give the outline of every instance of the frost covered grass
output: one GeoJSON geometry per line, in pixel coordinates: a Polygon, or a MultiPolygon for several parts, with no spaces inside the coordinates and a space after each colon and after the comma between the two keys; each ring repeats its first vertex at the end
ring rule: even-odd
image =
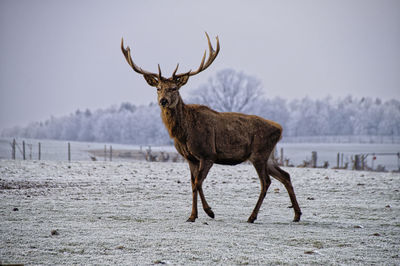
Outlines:
{"type": "Polygon", "coordinates": [[[188,165],[181,163],[110,162],[94,162],[18,161],[0,160],[0,263],[49,264],[162,264],[166,263],[186,265],[197,264],[400,264],[400,175],[393,173],[360,172],[339,170],[285,168],[291,175],[296,194],[303,213],[300,223],[293,223],[293,210],[288,208],[289,198],[283,186],[274,179],[255,224],[245,223],[259,197],[260,185],[256,173],[251,165],[243,164],[233,167],[214,165],[203,186],[205,194],[216,215],[215,219],[209,218],[202,210],[199,203],[199,219],[194,223],[185,223],[191,211],[191,194],[188,165]]]}

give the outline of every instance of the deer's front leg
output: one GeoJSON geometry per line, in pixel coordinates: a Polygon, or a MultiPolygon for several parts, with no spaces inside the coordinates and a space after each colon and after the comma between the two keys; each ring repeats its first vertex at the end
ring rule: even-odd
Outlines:
{"type": "Polygon", "coordinates": [[[197,202],[197,195],[196,178],[192,173],[191,176],[192,194],[192,211],[190,216],[187,221],[188,222],[194,222],[197,217],[198,217],[197,202]]]}
{"type": "Polygon", "coordinates": [[[192,194],[193,198],[192,205],[192,211],[191,215],[187,221],[193,223],[198,216],[197,201],[197,194],[200,193],[201,198],[204,209],[209,216],[213,218],[215,214],[211,210],[205,199],[202,189],[202,184],[208,173],[213,164],[213,162],[209,160],[199,160],[201,161],[197,164],[190,162],[189,164],[191,172],[191,176],[192,194]]]}

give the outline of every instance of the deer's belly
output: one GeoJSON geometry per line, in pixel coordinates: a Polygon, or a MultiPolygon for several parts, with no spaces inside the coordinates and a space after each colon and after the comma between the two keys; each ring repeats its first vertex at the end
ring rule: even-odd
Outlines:
{"type": "Polygon", "coordinates": [[[216,156],[217,158],[216,163],[221,164],[235,165],[247,160],[249,157],[251,153],[249,144],[241,142],[229,142],[229,140],[225,140],[224,142],[216,144],[216,156]]]}
{"type": "Polygon", "coordinates": [[[223,158],[225,159],[218,159],[214,162],[217,164],[226,165],[236,165],[241,163],[247,160],[248,159],[229,159],[223,158]]]}

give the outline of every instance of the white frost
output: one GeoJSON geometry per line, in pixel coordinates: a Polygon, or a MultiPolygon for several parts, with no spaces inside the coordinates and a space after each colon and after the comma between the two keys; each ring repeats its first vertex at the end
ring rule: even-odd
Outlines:
{"type": "Polygon", "coordinates": [[[284,188],[278,181],[273,181],[255,224],[246,223],[260,192],[258,177],[251,165],[245,164],[233,167],[214,165],[204,184],[204,192],[217,217],[213,220],[203,212],[199,200],[199,217],[195,223],[185,223],[191,211],[191,193],[188,168],[186,164],[176,163],[118,162],[88,162],[18,161],[0,160],[0,263],[49,264],[107,264],[149,264],[166,263],[186,265],[195,264],[362,264],[399,264],[400,232],[400,174],[288,168],[303,214],[301,222],[292,224],[293,210],[286,207],[291,204],[284,188]],[[58,234],[51,234],[52,230],[57,230],[58,234]]]}

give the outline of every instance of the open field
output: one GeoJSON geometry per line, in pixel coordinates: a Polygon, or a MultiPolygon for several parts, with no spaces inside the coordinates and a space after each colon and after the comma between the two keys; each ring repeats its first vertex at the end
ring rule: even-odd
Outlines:
{"type": "Polygon", "coordinates": [[[195,264],[390,264],[400,264],[400,175],[395,173],[381,173],[338,170],[286,168],[292,176],[293,183],[303,214],[301,222],[292,223],[293,210],[286,207],[291,203],[284,188],[278,181],[273,181],[255,224],[245,223],[258,198],[260,184],[252,165],[244,164],[232,167],[214,165],[204,185],[205,194],[216,215],[214,220],[205,215],[199,203],[199,219],[194,223],[185,223],[191,211],[191,194],[188,165],[181,163],[114,162],[75,162],[0,160],[0,263],[17,263],[46,265],[63,264],[124,264],[157,264],[166,263],[186,265],[195,264]]]}

